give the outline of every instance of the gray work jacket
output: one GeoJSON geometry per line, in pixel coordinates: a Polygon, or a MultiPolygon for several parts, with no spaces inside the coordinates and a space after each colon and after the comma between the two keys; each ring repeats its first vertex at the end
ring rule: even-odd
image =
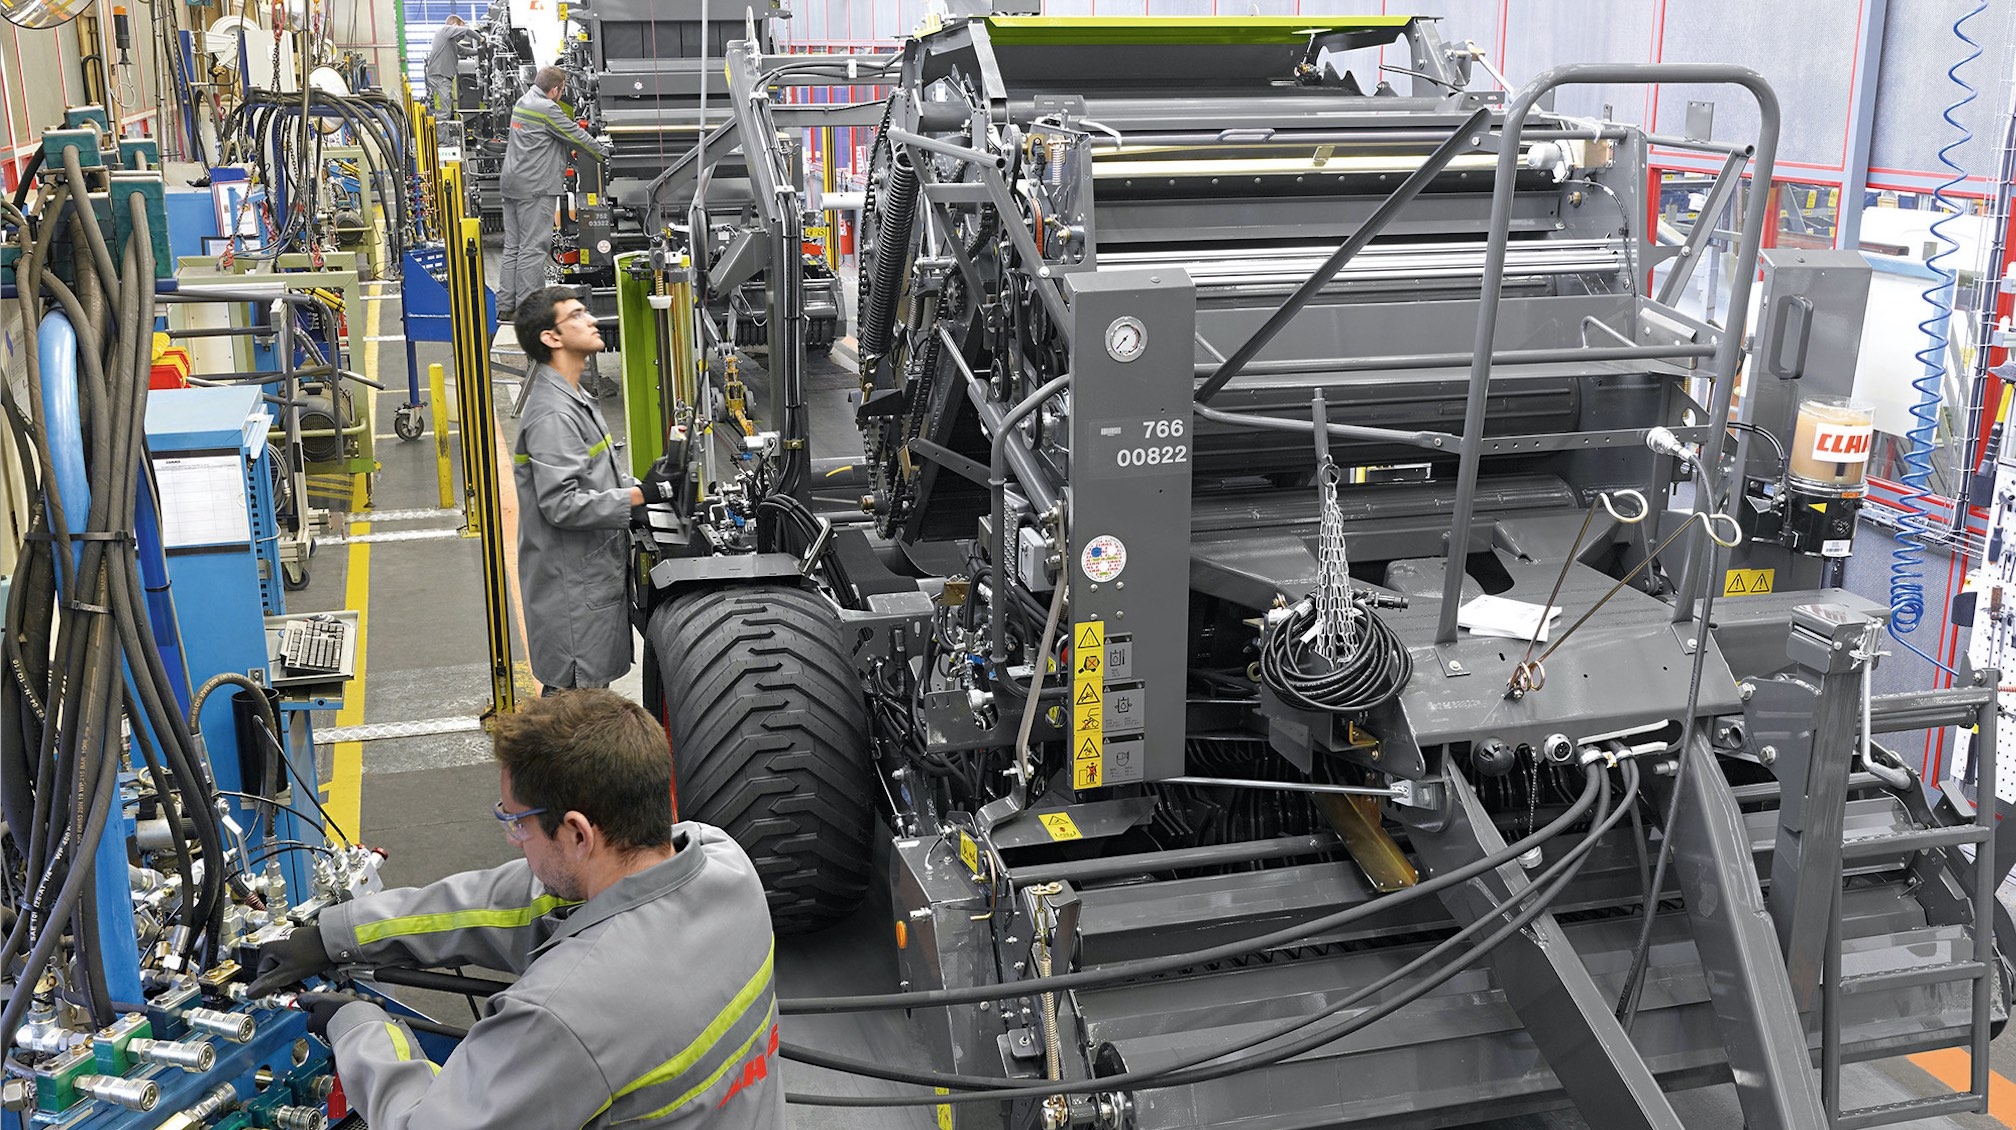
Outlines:
{"type": "Polygon", "coordinates": [[[562,687],[606,686],[629,670],[632,659],[632,633],[625,604],[625,578],[629,566],[630,476],[621,468],[608,426],[595,402],[546,364],[534,363],[512,458],[519,511],[519,574],[530,666],[535,677],[544,685],[562,687]]]}
{"type": "Polygon", "coordinates": [[[373,1002],[346,1005],[332,1018],[327,1032],[345,1094],[374,1130],[602,1130],[606,1127],[780,1130],[786,1125],[773,980],[774,942],[765,897],[753,864],[735,842],[714,826],[689,822],[675,825],[673,858],[619,881],[587,903],[570,903],[544,891],[522,859],[488,871],[460,873],[423,888],[385,891],[323,911],[319,930],[331,960],[341,963],[475,964],[519,973],[516,984],[488,1000],[484,1015],[443,1065],[429,1063],[410,1031],[373,1002]]]}
{"type": "Polygon", "coordinates": [[[534,86],[518,99],[512,109],[506,152],[498,183],[501,198],[521,200],[558,196],[563,190],[563,171],[570,165],[569,150],[578,150],[583,158],[600,162],[603,154],[594,140],[579,126],[565,108],[534,86]]]}
{"type": "Polygon", "coordinates": [[[457,78],[457,65],[460,58],[475,53],[477,45],[473,37],[474,29],[467,26],[443,25],[433,37],[424,66],[424,77],[429,86],[444,82],[452,86],[457,78]]]}

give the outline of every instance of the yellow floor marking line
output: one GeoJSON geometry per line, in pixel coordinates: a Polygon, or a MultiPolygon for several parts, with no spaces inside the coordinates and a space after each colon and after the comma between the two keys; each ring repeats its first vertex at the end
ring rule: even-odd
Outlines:
{"type": "MultiPolygon", "coordinates": [[[[344,704],[336,714],[336,728],[360,726],[365,719],[370,583],[370,542],[352,541],[348,545],[344,607],[358,612],[354,676],[345,690],[344,704]]],[[[342,741],[332,748],[332,776],[326,788],[326,808],[331,821],[349,835],[361,837],[361,788],[363,743],[342,741]]],[[[372,303],[363,360],[363,375],[372,381],[378,380],[380,332],[384,305],[372,303]]],[[[368,475],[356,474],[352,478],[349,513],[368,513],[368,475]]],[[[345,535],[369,533],[369,521],[351,521],[345,535]]]]}

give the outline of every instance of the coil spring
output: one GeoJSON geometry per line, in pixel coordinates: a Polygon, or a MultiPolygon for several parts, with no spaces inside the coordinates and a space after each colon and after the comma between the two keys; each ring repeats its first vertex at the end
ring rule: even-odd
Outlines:
{"type": "Polygon", "coordinates": [[[862,323],[860,340],[863,357],[879,358],[887,352],[902,278],[907,265],[907,250],[914,221],[919,185],[918,171],[905,152],[898,150],[893,153],[887,193],[877,225],[874,267],[867,313],[862,323]]]}

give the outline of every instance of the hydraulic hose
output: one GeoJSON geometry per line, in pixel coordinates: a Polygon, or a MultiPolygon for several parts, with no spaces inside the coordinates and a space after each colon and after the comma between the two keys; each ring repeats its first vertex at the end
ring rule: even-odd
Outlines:
{"type": "Polygon", "coordinates": [[[782,1049],[787,1058],[871,1077],[942,1087],[984,1088],[962,1095],[874,1096],[787,1095],[788,1101],[802,1105],[859,1106],[898,1106],[1000,1101],[1053,1095],[1167,1087],[1208,1081],[1290,1059],[1356,1032],[1427,994],[1482,958],[1547,910],[1574,879],[1594,847],[1635,803],[1640,779],[1636,765],[1624,761],[1625,796],[1614,811],[1606,773],[1591,769],[1585,782],[1585,798],[1600,789],[1595,819],[1585,837],[1529,882],[1451,936],[1398,969],[1307,1016],[1234,1045],[1198,1053],[1158,1067],[1056,1084],[1001,1086],[1019,1081],[981,1076],[904,1072],[786,1044],[782,1049]],[[1312,1032],[1263,1053],[1212,1065],[1216,1060],[1300,1033],[1405,981],[1406,989],[1342,1023],[1312,1032]],[[1423,975],[1423,971],[1524,902],[1526,907],[1462,957],[1423,975]]]}
{"type": "Polygon", "coordinates": [[[923,1008],[979,1003],[1039,993],[1104,987],[1289,945],[1376,916],[1465,882],[1513,861],[1578,823],[1597,802],[1601,774],[1591,773],[1575,803],[1553,821],[1502,850],[1397,893],[1254,938],[1225,943],[1197,951],[1119,963],[1092,970],[1002,984],[891,994],[779,999],[780,1016],[923,1008]]]}

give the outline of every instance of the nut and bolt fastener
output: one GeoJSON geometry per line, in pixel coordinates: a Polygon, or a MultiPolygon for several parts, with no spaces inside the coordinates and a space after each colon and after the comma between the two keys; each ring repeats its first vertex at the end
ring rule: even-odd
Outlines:
{"type": "Polygon", "coordinates": [[[1764,745],[1759,751],[1759,758],[1761,763],[1768,766],[1774,763],[1779,753],[1773,745],[1764,745]]]}

